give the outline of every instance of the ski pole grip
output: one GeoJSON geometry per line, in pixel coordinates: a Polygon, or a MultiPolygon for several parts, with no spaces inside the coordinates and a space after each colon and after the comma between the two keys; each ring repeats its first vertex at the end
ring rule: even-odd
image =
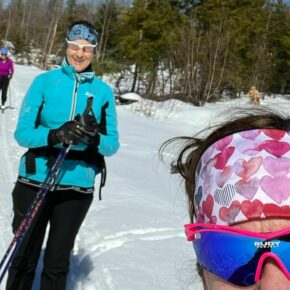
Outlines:
{"type": "Polygon", "coordinates": [[[85,125],[85,116],[92,110],[93,98],[94,97],[89,97],[87,100],[87,104],[85,109],[80,119],[80,123],[83,125],[85,125]]]}

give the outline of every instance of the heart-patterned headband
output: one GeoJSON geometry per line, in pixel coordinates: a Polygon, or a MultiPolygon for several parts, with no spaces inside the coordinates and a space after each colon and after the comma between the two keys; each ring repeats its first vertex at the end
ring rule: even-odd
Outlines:
{"type": "Polygon", "coordinates": [[[195,206],[196,218],[196,222],[201,223],[211,223],[224,225],[228,225],[247,220],[271,217],[283,217],[290,218],[290,132],[276,129],[257,129],[241,132],[230,135],[216,142],[207,149],[202,156],[197,167],[196,174],[195,206]]]}

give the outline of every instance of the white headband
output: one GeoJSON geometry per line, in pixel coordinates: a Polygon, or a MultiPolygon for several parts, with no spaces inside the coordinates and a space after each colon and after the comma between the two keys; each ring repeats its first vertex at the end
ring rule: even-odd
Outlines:
{"type": "Polygon", "coordinates": [[[197,167],[196,174],[195,208],[196,216],[196,222],[201,223],[210,223],[224,225],[230,225],[238,222],[269,217],[285,217],[290,218],[290,139],[289,132],[275,129],[257,129],[237,133],[228,136],[216,142],[207,149],[202,156],[197,167]]]}

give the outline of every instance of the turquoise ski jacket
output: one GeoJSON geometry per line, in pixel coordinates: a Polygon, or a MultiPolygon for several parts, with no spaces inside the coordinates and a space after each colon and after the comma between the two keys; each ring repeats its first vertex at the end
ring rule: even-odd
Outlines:
{"type": "MultiPolygon", "coordinates": [[[[64,65],[58,69],[52,70],[39,75],[33,81],[23,100],[14,137],[20,146],[28,148],[36,148],[48,146],[48,136],[50,129],[54,129],[58,128],[66,122],[74,119],[77,114],[82,114],[86,106],[88,97],[93,97],[93,111],[98,123],[102,123],[105,129],[100,135],[100,142],[92,149],[104,156],[110,156],[117,152],[119,147],[115,99],[111,88],[91,72],[81,74],[77,74],[72,66],[64,65]]],[[[81,160],[74,160],[66,159],[63,163],[56,185],[64,186],[66,188],[94,188],[95,175],[99,173],[100,169],[85,161],[81,160]]],[[[35,159],[35,172],[31,173],[27,172],[26,153],[21,158],[19,170],[19,177],[22,182],[40,184],[44,181],[49,169],[48,164],[48,158],[44,156],[37,156],[35,159]]],[[[84,143],[72,146],[72,151],[84,151],[88,146],[84,143]]]]}

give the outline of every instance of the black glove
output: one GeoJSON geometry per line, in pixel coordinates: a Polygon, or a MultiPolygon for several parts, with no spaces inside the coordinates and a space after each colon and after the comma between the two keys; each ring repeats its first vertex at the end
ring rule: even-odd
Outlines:
{"type": "Polygon", "coordinates": [[[83,121],[78,114],[75,119],[76,120],[66,122],[62,126],[57,129],[51,129],[48,136],[48,145],[52,146],[61,143],[65,145],[71,145],[69,144],[77,145],[81,141],[87,144],[92,144],[96,142],[99,143],[100,138],[98,133],[99,129],[96,120],[94,116],[86,115],[83,121]]]}
{"type": "Polygon", "coordinates": [[[80,133],[78,133],[82,141],[87,144],[91,144],[95,143],[99,144],[99,141],[100,137],[98,133],[99,133],[99,127],[97,123],[96,119],[94,115],[85,115],[84,119],[82,121],[80,115],[75,116],[75,120],[81,124],[83,123],[83,125],[80,125],[79,129],[80,133]]]}
{"type": "Polygon", "coordinates": [[[48,144],[52,146],[53,145],[57,145],[55,144],[61,143],[65,145],[69,145],[71,144],[75,145],[79,144],[80,140],[80,136],[77,133],[79,125],[79,123],[75,121],[69,121],[65,123],[62,126],[57,129],[51,129],[48,136],[48,144]]]}

